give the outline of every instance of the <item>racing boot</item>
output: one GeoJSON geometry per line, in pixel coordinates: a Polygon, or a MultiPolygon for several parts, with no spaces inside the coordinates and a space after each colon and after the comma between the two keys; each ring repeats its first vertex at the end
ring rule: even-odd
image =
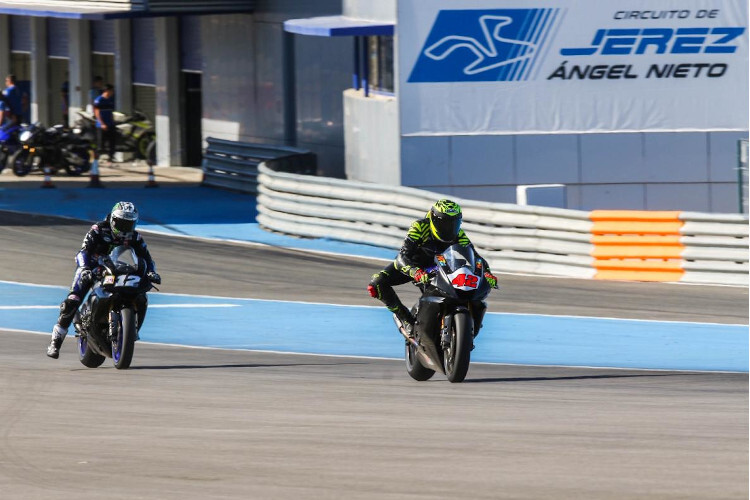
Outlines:
{"type": "Polygon", "coordinates": [[[404,329],[409,337],[412,338],[413,336],[413,330],[415,319],[409,310],[403,305],[399,305],[393,312],[396,317],[400,320],[403,325],[404,329]]]}
{"type": "Polygon", "coordinates": [[[47,349],[47,356],[48,356],[56,360],[59,356],[59,351],[64,339],[67,334],[67,328],[63,328],[58,324],[56,324],[53,329],[52,336],[50,343],[47,349]]]}

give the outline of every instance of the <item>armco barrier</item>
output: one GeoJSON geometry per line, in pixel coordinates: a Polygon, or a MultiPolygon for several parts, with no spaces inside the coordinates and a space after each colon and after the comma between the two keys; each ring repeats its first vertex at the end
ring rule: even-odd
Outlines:
{"type": "Polygon", "coordinates": [[[204,154],[202,165],[203,173],[203,185],[228,189],[257,195],[257,183],[258,165],[262,162],[274,163],[278,170],[309,174],[314,173],[316,169],[316,158],[314,154],[306,150],[281,146],[230,141],[213,138],[207,138],[208,146],[204,154]]]}
{"type": "MultiPolygon", "coordinates": [[[[463,208],[465,230],[481,254],[487,258],[493,270],[587,278],[748,285],[748,220],[746,216],[705,214],[685,212],[601,211],[591,212],[473,201],[454,198],[463,208]]],[[[279,172],[262,163],[258,168],[258,221],[266,229],[306,237],[321,237],[385,247],[396,250],[401,244],[411,221],[424,216],[431,204],[446,195],[405,187],[397,187],[279,172]]]]}

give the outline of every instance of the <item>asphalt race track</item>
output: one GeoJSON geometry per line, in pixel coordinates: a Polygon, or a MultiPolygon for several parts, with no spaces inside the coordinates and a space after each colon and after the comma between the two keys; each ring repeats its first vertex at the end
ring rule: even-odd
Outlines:
{"type": "MultiPolygon", "coordinates": [[[[107,362],[97,370],[85,369],[78,361],[70,338],[57,362],[43,355],[49,336],[0,330],[0,499],[146,498],[151,499],[261,498],[675,498],[748,498],[748,373],[708,373],[474,364],[465,384],[450,384],[438,376],[424,384],[410,380],[401,361],[363,358],[278,354],[137,344],[132,370],[117,371],[107,362]]],[[[165,282],[161,292],[372,305],[363,287],[383,263],[297,251],[146,235],[165,282]]],[[[503,275],[503,292],[490,298],[493,311],[748,324],[747,288],[615,283],[503,275]]],[[[72,276],[74,255],[89,224],[0,212],[0,280],[67,286],[72,276]]]]}

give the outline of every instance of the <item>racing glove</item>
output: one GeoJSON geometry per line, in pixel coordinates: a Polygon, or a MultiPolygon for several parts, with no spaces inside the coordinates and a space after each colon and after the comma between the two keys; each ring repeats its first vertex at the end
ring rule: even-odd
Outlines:
{"type": "Polygon", "coordinates": [[[429,274],[424,270],[420,269],[418,269],[413,273],[412,278],[416,283],[425,283],[429,282],[430,278],[429,274]]]}
{"type": "Polygon", "coordinates": [[[147,273],[147,278],[153,283],[157,284],[161,284],[161,278],[159,274],[153,271],[151,271],[147,273]]]}
{"type": "Polygon", "coordinates": [[[489,272],[484,272],[484,277],[491,288],[496,289],[498,288],[496,275],[495,276],[489,272]]]}
{"type": "Polygon", "coordinates": [[[79,282],[81,286],[86,287],[90,285],[93,281],[94,277],[91,269],[85,268],[80,272],[79,278],[79,282]]]}

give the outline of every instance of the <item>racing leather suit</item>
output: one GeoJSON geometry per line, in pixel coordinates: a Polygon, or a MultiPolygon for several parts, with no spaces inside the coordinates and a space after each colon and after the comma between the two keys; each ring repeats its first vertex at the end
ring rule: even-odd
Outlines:
{"type": "MultiPolygon", "coordinates": [[[[443,252],[454,243],[474,247],[462,229],[460,229],[455,241],[446,242],[438,240],[431,232],[429,218],[423,218],[412,223],[396,259],[384,269],[373,276],[368,289],[372,297],[376,298],[383,302],[389,310],[395,313],[401,318],[406,317],[412,322],[411,314],[401,301],[392,287],[410,282],[418,271],[434,265],[434,256],[443,252]]],[[[489,266],[484,260],[486,272],[491,273],[489,266]]]]}
{"type": "MultiPolygon", "coordinates": [[[[148,250],[145,242],[137,231],[133,231],[128,238],[117,237],[112,232],[108,215],[105,220],[98,222],[92,226],[85,236],[80,250],[75,257],[77,267],[72,284],[67,296],[60,305],[60,312],[57,324],[65,330],[69,327],[79,306],[93,284],[92,269],[98,266],[98,258],[109,254],[113,247],[123,245],[132,247],[137,255],[145,260],[147,267],[147,272],[155,272],[155,264],[148,250]]],[[[146,303],[143,306],[140,322],[141,324],[145,315],[146,303]]]]}

